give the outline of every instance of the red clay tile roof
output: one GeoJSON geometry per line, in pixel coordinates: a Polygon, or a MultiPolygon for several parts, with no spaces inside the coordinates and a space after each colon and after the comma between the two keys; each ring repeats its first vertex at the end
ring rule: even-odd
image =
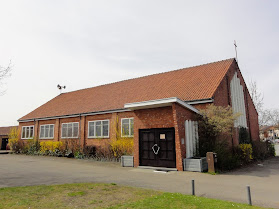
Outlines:
{"type": "Polygon", "coordinates": [[[80,90],[61,94],[23,117],[18,120],[26,120],[30,119],[77,114],[118,109],[123,109],[125,103],[129,103],[159,99],[172,97],[176,97],[185,101],[205,99],[212,98],[213,94],[234,60],[235,59],[228,59],[222,61],[171,71],[123,81],[80,90]]]}
{"type": "Polygon", "coordinates": [[[11,129],[19,126],[10,126],[8,127],[0,127],[0,136],[4,136],[8,135],[11,129]]]}

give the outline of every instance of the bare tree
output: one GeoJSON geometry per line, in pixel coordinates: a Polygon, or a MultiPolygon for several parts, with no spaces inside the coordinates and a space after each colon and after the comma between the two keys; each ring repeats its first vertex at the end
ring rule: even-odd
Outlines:
{"type": "Polygon", "coordinates": [[[256,109],[258,113],[259,124],[260,126],[267,125],[278,125],[279,123],[279,110],[277,109],[265,109],[264,106],[264,101],[263,103],[264,98],[263,94],[259,91],[257,87],[257,83],[254,81],[250,81],[248,86],[250,94],[256,109]]]}
{"type": "Polygon", "coordinates": [[[273,125],[277,126],[279,123],[279,110],[277,109],[271,109],[270,112],[270,121],[272,124],[273,125]]]}
{"type": "Polygon", "coordinates": [[[262,93],[258,90],[257,84],[256,82],[251,80],[249,83],[249,86],[248,86],[250,94],[256,109],[259,114],[262,110],[263,112],[263,106],[264,102],[263,104],[264,97],[262,93]]]}
{"type": "Polygon", "coordinates": [[[9,75],[10,77],[11,65],[11,61],[7,67],[4,67],[0,66],[0,95],[2,95],[6,92],[5,91],[2,86],[3,84],[2,82],[4,78],[8,77],[9,75]]]}

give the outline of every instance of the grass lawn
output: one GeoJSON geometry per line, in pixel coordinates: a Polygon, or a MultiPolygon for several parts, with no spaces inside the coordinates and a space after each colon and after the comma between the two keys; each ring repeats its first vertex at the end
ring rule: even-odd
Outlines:
{"type": "Polygon", "coordinates": [[[67,184],[61,185],[17,187],[9,188],[0,188],[0,208],[191,208],[240,208],[260,208],[243,204],[192,196],[175,193],[167,193],[144,189],[130,187],[120,186],[113,183],[107,184],[80,183],[78,184],[67,184]]]}

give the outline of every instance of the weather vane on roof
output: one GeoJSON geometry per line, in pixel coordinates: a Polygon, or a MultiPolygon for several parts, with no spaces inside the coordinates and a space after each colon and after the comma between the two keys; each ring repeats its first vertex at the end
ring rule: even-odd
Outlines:
{"type": "Polygon", "coordinates": [[[236,57],[235,57],[237,62],[238,62],[237,55],[237,48],[236,41],[234,39],[234,43],[235,49],[236,57]]]}
{"type": "Polygon", "coordinates": [[[65,90],[66,86],[62,86],[58,84],[57,87],[60,91],[60,95],[62,92],[63,87],[65,90]]]}

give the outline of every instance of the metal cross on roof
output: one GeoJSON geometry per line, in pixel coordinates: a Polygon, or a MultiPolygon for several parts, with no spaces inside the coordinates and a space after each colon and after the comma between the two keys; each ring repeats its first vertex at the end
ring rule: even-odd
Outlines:
{"type": "Polygon", "coordinates": [[[237,48],[236,41],[234,39],[234,43],[235,49],[236,57],[235,57],[237,62],[238,62],[237,55],[237,48]]]}

